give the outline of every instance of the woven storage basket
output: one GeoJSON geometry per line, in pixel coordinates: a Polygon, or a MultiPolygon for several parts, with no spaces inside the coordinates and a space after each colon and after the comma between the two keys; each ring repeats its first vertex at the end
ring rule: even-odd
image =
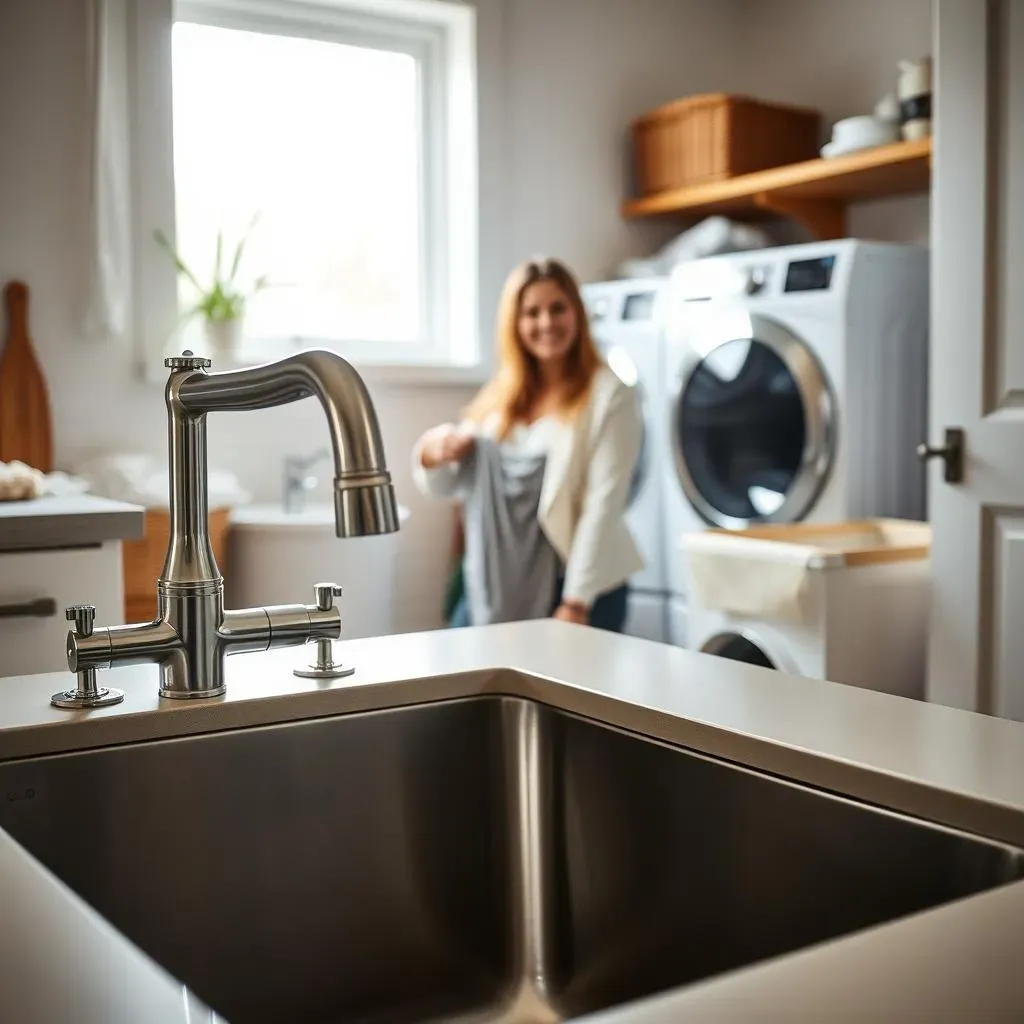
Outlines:
{"type": "Polygon", "coordinates": [[[633,123],[632,130],[637,188],[640,196],[726,179],[754,171],[815,158],[818,154],[822,116],[815,110],[771,103],[740,95],[702,94],[674,101],[649,112],[633,123]]]}

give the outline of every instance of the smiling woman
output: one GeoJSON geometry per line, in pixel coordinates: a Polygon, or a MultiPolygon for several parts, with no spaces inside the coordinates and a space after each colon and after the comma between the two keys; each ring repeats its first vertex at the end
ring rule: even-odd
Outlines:
{"type": "Polygon", "coordinates": [[[592,339],[576,280],[563,263],[548,259],[525,262],[508,277],[499,307],[497,341],[498,371],[471,403],[461,424],[443,424],[427,432],[416,445],[413,460],[414,479],[426,494],[462,501],[466,541],[464,565],[465,596],[450,617],[450,625],[473,625],[549,616],[620,632],[625,624],[628,593],[626,580],[644,564],[624,520],[633,471],[641,449],[642,425],[636,395],[602,361],[592,339]]]}

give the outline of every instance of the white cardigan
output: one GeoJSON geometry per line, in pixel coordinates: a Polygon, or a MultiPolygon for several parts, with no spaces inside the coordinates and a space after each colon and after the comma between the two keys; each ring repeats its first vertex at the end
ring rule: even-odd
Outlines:
{"type": "MultiPolygon", "coordinates": [[[[564,597],[590,604],[597,596],[616,587],[645,566],[624,518],[633,470],[640,452],[643,428],[635,393],[604,366],[595,375],[588,401],[571,422],[557,423],[547,457],[538,517],[541,527],[565,565],[564,597]]],[[[457,465],[427,472],[421,465],[419,444],[413,452],[413,479],[425,495],[442,498],[459,498],[461,481],[457,465]]],[[[493,418],[480,427],[465,425],[475,433],[493,437],[497,418],[493,418]]]]}

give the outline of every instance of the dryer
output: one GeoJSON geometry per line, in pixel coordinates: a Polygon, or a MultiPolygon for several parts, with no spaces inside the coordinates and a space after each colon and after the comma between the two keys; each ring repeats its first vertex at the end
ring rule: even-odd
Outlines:
{"type": "Polygon", "coordinates": [[[655,278],[601,282],[584,285],[582,291],[594,339],[611,369],[625,383],[634,388],[644,424],[642,448],[634,473],[626,519],[645,561],[645,568],[632,577],[626,633],[663,642],[666,638],[666,608],[667,572],[663,549],[663,501],[664,469],[670,458],[665,417],[663,302],[666,279],[655,278]]]}
{"type": "Polygon", "coordinates": [[[925,477],[914,448],[925,435],[927,380],[928,252],[927,248],[844,239],[711,257],[677,266],[666,291],[666,369],[669,380],[668,425],[672,461],[665,473],[665,541],[669,588],[677,603],[685,600],[686,580],[679,539],[686,531],[713,526],[738,529],[757,522],[832,521],[873,516],[924,519],[925,477]]]}

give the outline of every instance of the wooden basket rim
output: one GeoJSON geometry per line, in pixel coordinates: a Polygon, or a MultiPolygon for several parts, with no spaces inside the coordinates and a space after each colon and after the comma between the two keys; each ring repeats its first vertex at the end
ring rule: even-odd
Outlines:
{"type": "Polygon", "coordinates": [[[746,94],[722,93],[704,93],[689,96],[674,100],[648,111],[633,122],[635,128],[641,127],[704,107],[751,105],[783,112],[820,119],[822,115],[821,111],[811,107],[783,103],[776,101],[760,99],[746,94]]]}

